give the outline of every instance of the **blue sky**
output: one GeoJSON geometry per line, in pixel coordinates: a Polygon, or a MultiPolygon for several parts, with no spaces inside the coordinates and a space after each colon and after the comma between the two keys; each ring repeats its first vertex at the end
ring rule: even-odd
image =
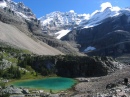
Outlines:
{"type": "Polygon", "coordinates": [[[86,13],[86,14],[88,13],[90,14],[96,10],[100,10],[100,5],[105,2],[109,2],[113,5],[111,6],[119,6],[121,8],[130,7],[130,0],[14,0],[12,1],[18,2],[22,2],[31,9],[36,16],[36,17],[40,18],[38,17],[45,16],[47,14],[52,13],[50,12],[57,11],[66,12],[72,10],[73,10],[77,13],[81,14],[86,13]]]}

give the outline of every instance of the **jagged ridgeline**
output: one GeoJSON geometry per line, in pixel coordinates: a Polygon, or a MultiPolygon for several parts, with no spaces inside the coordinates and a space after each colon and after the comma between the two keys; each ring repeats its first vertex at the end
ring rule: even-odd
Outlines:
{"type": "Polygon", "coordinates": [[[6,38],[9,40],[5,40],[5,38],[0,39],[9,43],[15,45],[22,48],[27,49],[38,54],[47,54],[53,55],[54,53],[57,54],[65,53],[69,54],[70,53],[76,54],[79,52],[72,47],[72,46],[65,42],[63,42],[60,40],[58,40],[53,37],[46,34],[42,33],[41,27],[38,20],[35,18],[26,18],[22,16],[19,16],[20,13],[11,9],[10,9],[7,7],[6,7],[3,9],[0,8],[0,25],[2,29],[1,33],[6,32],[3,34],[11,34],[9,35],[4,35],[9,37],[6,38]],[[47,48],[47,52],[44,53],[45,47],[47,48]],[[38,46],[35,46],[35,50],[33,49],[34,47],[34,45],[38,45],[38,46]],[[55,51],[51,50],[53,49],[57,49],[55,51]],[[40,45],[37,43],[40,42],[41,42],[40,45]],[[14,40],[15,40],[17,41],[14,42],[14,40]],[[8,28],[8,29],[5,28],[9,27],[8,28]],[[12,40],[13,38],[13,41],[10,41],[12,40]],[[31,41],[30,39],[31,37],[31,41]],[[33,44],[34,42],[35,44],[33,44]],[[44,48],[43,46],[44,44],[44,48]],[[38,47],[39,45],[40,47],[38,47]],[[48,51],[49,49],[50,51],[48,51]],[[58,51],[62,51],[60,52],[58,51]],[[9,25],[6,25],[7,24],[9,25]],[[7,30],[4,30],[5,29],[7,30]],[[9,32],[11,33],[8,33],[9,32]],[[26,43],[23,43],[24,42],[26,43]],[[50,53],[51,51],[51,54],[50,53]]]}

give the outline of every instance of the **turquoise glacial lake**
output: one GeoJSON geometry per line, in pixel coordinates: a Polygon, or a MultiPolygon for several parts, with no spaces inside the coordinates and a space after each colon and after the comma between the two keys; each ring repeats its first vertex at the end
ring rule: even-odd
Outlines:
{"type": "Polygon", "coordinates": [[[69,78],[55,77],[49,77],[51,78],[46,78],[37,80],[33,80],[23,81],[13,83],[14,86],[22,87],[31,88],[35,88],[40,89],[51,90],[49,89],[57,91],[63,90],[66,90],[72,87],[77,81],[73,79],[69,78]]]}

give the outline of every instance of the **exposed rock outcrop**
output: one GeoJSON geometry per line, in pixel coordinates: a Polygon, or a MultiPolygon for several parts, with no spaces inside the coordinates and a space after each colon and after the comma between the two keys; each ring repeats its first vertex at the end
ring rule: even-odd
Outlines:
{"type": "Polygon", "coordinates": [[[77,56],[71,56],[65,55],[67,56],[36,56],[28,57],[28,61],[26,57],[24,59],[19,65],[22,66],[24,65],[24,62],[26,62],[36,71],[42,74],[43,75],[53,74],[57,74],[58,76],[67,77],[85,77],[100,76],[104,76],[113,72],[118,69],[122,69],[124,65],[118,62],[117,62],[111,58],[107,57],[95,57],[77,56]],[[31,63],[30,61],[31,59],[31,63]]]}
{"type": "MultiPolygon", "coordinates": [[[[15,45],[20,48],[29,50],[30,51],[37,54],[44,55],[52,55],[63,54],[63,53],[52,47],[41,41],[36,38],[35,37],[32,33],[35,32],[35,31],[38,32],[38,26],[37,28],[35,23],[34,26],[30,26],[27,24],[26,20],[21,18],[21,19],[16,15],[11,14],[13,13],[9,13],[5,11],[2,9],[0,9],[0,29],[1,27],[0,33],[1,35],[0,40],[5,43],[6,43],[6,42],[10,44],[15,45]],[[31,28],[33,32],[31,33],[31,28]],[[34,29],[36,30],[33,30],[34,29]]],[[[33,23],[31,24],[33,25],[33,23]]]]}
{"type": "Polygon", "coordinates": [[[82,55],[70,45],[65,42],[63,42],[52,37],[48,35],[42,33],[41,26],[39,23],[40,21],[36,19],[27,20],[23,18],[20,18],[16,13],[15,15],[11,9],[6,8],[4,9],[0,9],[0,21],[1,21],[10,25],[16,26],[15,27],[19,30],[24,33],[31,38],[38,42],[39,42],[40,39],[40,41],[45,43],[52,47],[57,49],[66,54],[77,54],[82,55]]]}
{"type": "MultiPolygon", "coordinates": [[[[71,44],[71,43],[75,43],[74,45],[77,45],[77,48],[82,52],[88,53],[86,54],[91,55],[95,55],[106,56],[110,56],[117,57],[127,53],[130,53],[129,49],[130,41],[130,23],[128,21],[129,16],[128,16],[124,14],[121,15],[105,19],[100,25],[94,27],[86,28],[78,30],[74,30],[69,33],[60,40],[67,41],[71,44]],[[85,52],[85,49],[91,46],[95,48],[95,50],[91,51],[85,52]]],[[[71,45],[73,46],[73,44],[71,45]]]]}

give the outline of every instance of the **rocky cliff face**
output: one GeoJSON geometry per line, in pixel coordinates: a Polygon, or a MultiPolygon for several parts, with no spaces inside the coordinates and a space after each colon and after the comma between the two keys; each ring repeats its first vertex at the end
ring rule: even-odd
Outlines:
{"type": "MultiPolygon", "coordinates": [[[[33,69],[38,72],[44,75],[48,75],[52,73],[55,74],[59,75],[57,76],[68,77],[85,77],[100,76],[104,76],[113,72],[115,72],[115,70],[123,68],[124,65],[109,57],[97,57],[75,56],[65,55],[67,56],[37,56],[27,57],[29,58],[28,62],[26,57],[23,61],[24,62],[30,63],[28,65],[32,66],[33,69]]],[[[23,63],[19,63],[22,65],[23,65],[23,63]]]]}
{"type": "Polygon", "coordinates": [[[62,37],[59,38],[58,37],[60,34],[63,34],[63,36],[65,35],[71,30],[75,28],[79,25],[85,21],[89,19],[90,15],[88,14],[78,14],[76,13],[72,10],[68,11],[70,12],[58,12],[60,11],[53,12],[49,14],[47,14],[47,15],[40,18],[39,19],[41,22],[43,33],[46,33],[52,36],[56,37],[59,39],[62,37]],[[65,31],[60,33],[58,34],[57,32],[59,31],[65,31]]]}
{"type": "Polygon", "coordinates": [[[106,9],[101,8],[101,10],[97,10],[91,14],[89,15],[79,15],[73,12],[64,13],[58,12],[54,12],[45,16],[41,18],[40,17],[42,28],[44,29],[43,33],[47,32],[47,34],[52,35],[57,38],[63,41],[67,41],[72,46],[77,49],[81,52],[88,53],[86,54],[93,55],[110,56],[117,57],[127,53],[130,53],[129,51],[130,27],[130,9],[128,8],[122,8],[122,9],[116,6],[112,6],[108,7],[104,8],[106,9]],[[53,34],[50,33],[53,32],[53,34]]]}
{"type": "Polygon", "coordinates": [[[122,8],[110,6],[105,9],[98,10],[92,13],[91,15],[87,14],[78,14],[71,10],[70,12],[53,12],[42,17],[39,20],[35,18],[35,17],[31,10],[22,3],[16,3],[10,0],[1,0],[0,6],[2,6],[3,11],[1,11],[0,16],[0,20],[5,23],[7,23],[13,25],[31,37],[40,40],[57,49],[63,52],[68,54],[71,53],[71,54],[78,53],[78,51],[92,55],[112,56],[115,57],[119,56],[125,53],[129,53],[129,47],[130,19],[130,9],[128,8],[120,9],[122,8]],[[59,39],[61,40],[59,40],[55,39],[55,37],[59,39]]]}
{"type": "Polygon", "coordinates": [[[71,44],[76,47],[82,52],[84,52],[90,55],[97,55],[108,56],[112,56],[116,57],[126,53],[130,53],[129,51],[130,37],[130,10],[128,9],[129,10],[121,11],[123,12],[119,15],[113,17],[109,17],[103,20],[102,23],[93,27],[85,28],[74,30],[73,30],[60,40],[67,41],[70,43],[74,43],[76,44],[71,44]]]}
{"type": "Polygon", "coordinates": [[[57,63],[57,73],[59,76],[70,77],[88,77],[103,76],[107,75],[111,73],[120,68],[122,68],[123,65],[117,62],[111,58],[103,57],[79,57],[75,58],[77,57],[73,58],[73,57],[71,58],[70,56],[70,59],[66,60],[67,58],[62,59],[64,60],[58,60],[57,63]],[[64,65],[65,64],[67,65],[64,65]]]}
{"type": "MultiPolygon", "coordinates": [[[[3,7],[5,8],[0,8],[0,21],[1,21],[6,24],[10,24],[8,25],[13,26],[15,27],[28,36],[34,40],[38,42],[39,40],[57,49],[66,54],[67,53],[75,54],[79,54],[77,50],[76,50],[70,45],[66,43],[56,39],[50,36],[46,35],[43,33],[42,32],[41,28],[40,21],[35,18],[26,18],[22,17],[15,13],[18,11],[15,11],[7,7],[3,7]]],[[[3,28],[2,28],[3,30],[5,29],[3,28]]]]}
{"type": "Polygon", "coordinates": [[[36,19],[35,15],[33,13],[30,8],[26,7],[22,2],[19,2],[17,3],[11,0],[1,0],[0,3],[0,7],[5,8],[11,9],[12,11],[20,17],[28,19],[36,19]]]}
{"type": "Polygon", "coordinates": [[[8,9],[0,9],[0,30],[1,28],[0,33],[1,37],[0,38],[1,41],[0,42],[8,43],[12,45],[14,45],[20,48],[29,50],[30,51],[36,54],[43,55],[51,55],[64,54],[54,48],[37,39],[33,34],[34,33],[40,33],[39,27],[38,23],[34,20],[29,21],[25,19],[21,18],[15,14],[13,14],[12,10],[8,9]]]}
{"type": "Polygon", "coordinates": [[[47,14],[47,15],[40,18],[39,19],[41,22],[43,33],[46,33],[55,37],[59,39],[64,36],[71,31],[75,29],[81,29],[94,27],[98,25],[103,23],[105,19],[112,17],[115,17],[120,15],[125,14],[129,15],[129,8],[122,9],[116,6],[108,6],[110,7],[102,8],[100,9],[102,10],[97,10],[95,11],[91,14],[78,14],[71,10],[70,12],[53,12],[49,14],[47,14]]]}

